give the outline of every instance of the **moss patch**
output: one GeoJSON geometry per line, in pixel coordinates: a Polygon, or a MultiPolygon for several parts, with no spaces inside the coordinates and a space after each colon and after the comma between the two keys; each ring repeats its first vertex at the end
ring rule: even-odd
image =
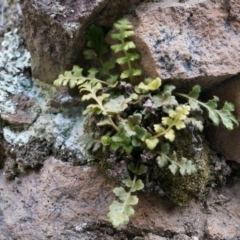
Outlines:
{"type": "Polygon", "coordinates": [[[173,202],[179,205],[185,205],[193,198],[200,197],[205,191],[207,185],[213,180],[213,176],[211,170],[213,162],[212,157],[210,153],[211,151],[209,147],[206,143],[202,141],[202,135],[186,130],[181,132],[174,143],[174,148],[177,153],[178,157],[185,157],[192,160],[198,167],[197,173],[191,175],[181,176],[179,172],[175,175],[171,174],[170,170],[166,168],[160,169],[158,177],[161,187],[164,191],[167,197],[173,202]]]}

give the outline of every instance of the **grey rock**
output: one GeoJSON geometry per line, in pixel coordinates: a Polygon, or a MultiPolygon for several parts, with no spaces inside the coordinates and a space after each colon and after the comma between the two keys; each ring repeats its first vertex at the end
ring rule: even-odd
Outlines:
{"type": "Polygon", "coordinates": [[[165,1],[154,3],[144,3],[137,7],[134,13],[130,18],[135,27],[135,35],[134,39],[138,49],[141,53],[142,57],[142,66],[148,75],[154,77],[159,76],[164,80],[171,80],[175,85],[188,88],[194,84],[198,83],[206,88],[217,82],[224,80],[240,72],[240,55],[237,49],[240,49],[240,25],[239,0],[226,1],[202,0],[191,0],[181,3],[176,0],[163,0],[165,1]]]}
{"type": "Polygon", "coordinates": [[[131,220],[131,224],[121,229],[117,230],[113,229],[107,221],[108,206],[115,196],[111,193],[115,184],[108,181],[101,173],[96,166],[72,166],[72,164],[60,161],[53,158],[49,158],[44,161],[44,165],[40,172],[29,172],[29,174],[24,176],[20,176],[13,181],[7,181],[1,170],[0,175],[0,188],[1,192],[0,197],[0,220],[1,240],[18,239],[34,239],[38,240],[45,239],[98,239],[95,237],[101,237],[101,239],[118,240],[127,238],[126,232],[130,232],[139,238],[142,236],[147,240],[160,240],[186,239],[190,240],[205,239],[221,239],[228,240],[240,238],[239,223],[240,219],[239,210],[240,206],[238,200],[240,196],[239,186],[237,184],[230,188],[223,188],[220,193],[211,192],[206,199],[207,204],[204,209],[202,204],[197,202],[191,202],[186,208],[173,206],[167,200],[157,196],[141,194],[135,215],[131,220]],[[199,233],[193,237],[188,237],[188,233],[187,224],[192,224],[192,230],[199,233]],[[160,237],[153,233],[161,233],[160,237]],[[208,238],[204,238],[205,234],[208,234],[208,238]],[[174,237],[170,238],[169,234],[174,237]],[[149,233],[144,235],[145,232],[149,233]]]}
{"type": "Polygon", "coordinates": [[[113,22],[119,18],[125,13],[129,11],[133,5],[141,1],[142,0],[123,0],[119,1],[113,0],[81,0],[75,1],[65,0],[60,2],[47,0],[44,1],[40,0],[22,0],[21,4],[23,15],[23,20],[27,45],[32,57],[31,59],[33,76],[45,82],[52,83],[62,71],[71,69],[72,65],[78,61],[84,44],[84,33],[86,29],[93,21],[103,25],[111,26],[113,22]]]}

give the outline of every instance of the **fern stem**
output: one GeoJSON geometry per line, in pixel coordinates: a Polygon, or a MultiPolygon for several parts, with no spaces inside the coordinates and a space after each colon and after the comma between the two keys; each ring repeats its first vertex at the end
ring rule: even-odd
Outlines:
{"type": "Polygon", "coordinates": [[[166,134],[167,132],[173,128],[175,124],[179,119],[177,119],[179,118],[175,119],[175,121],[172,121],[174,122],[170,125],[168,127],[164,132],[159,133],[155,135],[148,139],[151,139],[149,140],[154,139],[166,134]]]}
{"type": "Polygon", "coordinates": [[[160,155],[164,155],[165,158],[169,160],[168,161],[172,163],[173,161],[180,169],[181,166],[178,162],[174,161],[168,156],[161,152],[155,152],[158,153],[160,155]]]}
{"type": "Polygon", "coordinates": [[[119,132],[119,129],[110,116],[108,116],[108,118],[113,128],[118,132],[119,132]]]}
{"type": "Polygon", "coordinates": [[[123,204],[122,208],[122,212],[124,212],[124,210],[128,201],[128,200],[130,197],[132,192],[132,188],[133,188],[137,179],[137,175],[135,174],[134,173],[134,178],[133,178],[131,187],[130,188],[128,194],[127,192],[127,196],[125,202],[123,204]]]}
{"type": "MultiPolygon", "coordinates": [[[[127,64],[129,71],[130,75],[129,73],[130,76],[129,77],[131,83],[133,83],[132,69],[131,62],[129,58],[126,50],[122,49],[123,52],[127,58],[127,64]]],[[[124,30],[121,29],[121,38],[120,40],[123,46],[124,46],[125,42],[124,34],[124,30]]]]}
{"type": "Polygon", "coordinates": [[[100,59],[98,59],[107,76],[110,77],[112,76],[108,69],[105,68],[104,65],[102,57],[102,56],[98,58],[100,59]]]}

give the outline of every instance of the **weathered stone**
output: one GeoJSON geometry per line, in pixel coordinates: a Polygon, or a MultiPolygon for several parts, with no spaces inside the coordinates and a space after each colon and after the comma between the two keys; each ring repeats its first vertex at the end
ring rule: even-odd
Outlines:
{"type": "Polygon", "coordinates": [[[167,238],[155,235],[155,234],[150,233],[146,235],[144,240],[167,240],[167,238]]]}
{"type": "Polygon", "coordinates": [[[13,181],[7,181],[2,172],[0,172],[0,236],[1,240],[22,239],[34,239],[38,240],[50,238],[55,240],[64,239],[82,239],[87,240],[94,239],[101,236],[101,239],[114,240],[127,239],[127,232],[139,239],[144,236],[144,232],[151,233],[159,233],[162,237],[154,235],[146,234],[145,239],[187,239],[195,240],[200,239],[221,239],[228,240],[240,237],[240,232],[238,227],[240,219],[239,202],[240,192],[238,186],[222,190],[221,194],[217,193],[212,193],[206,199],[206,206],[204,209],[202,203],[191,202],[189,206],[184,208],[171,205],[168,200],[158,196],[142,194],[134,216],[131,220],[131,224],[120,231],[113,230],[107,220],[108,206],[114,197],[112,190],[115,184],[109,182],[100,172],[96,167],[82,166],[73,166],[69,163],[65,163],[51,158],[44,161],[44,166],[39,173],[31,172],[26,176],[20,176],[13,181]],[[207,231],[209,238],[204,237],[207,231]],[[220,238],[213,238],[217,236],[220,238]]]}
{"type": "Polygon", "coordinates": [[[40,108],[39,108],[34,100],[29,98],[29,97],[22,93],[18,93],[10,97],[12,104],[16,106],[15,109],[15,113],[13,114],[2,114],[0,118],[4,120],[8,123],[14,126],[21,127],[26,126],[24,127],[28,126],[33,123],[34,120],[36,119],[40,112],[40,108]]]}
{"type": "Polygon", "coordinates": [[[66,0],[59,2],[53,2],[49,0],[41,1],[43,0],[22,0],[21,3],[23,14],[23,19],[27,45],[32,57],[32,70],[33,76],[45,82],[52,83],[60,73],[67,69],[70,69],[75,62],[79,59],[84,42],[85,32],[86,27],[94,21],[106,25],[111,26],[114,21],[130,10],[132,6],[142,0],[123,0],[119,1],[113,0],[82,0],[74,1],[66,0]]]}
{"type": "Polygon", "coordinates": [[[142,4],[136,8],[135,14],[130,17],[135,26],[135,35],[134,39],[138,48],[142,55],[142,65],[147,74],[153,77],[159,76],[164,80],[173,80],[175,84],[188,87],[198,83],[205,87],[209,87],[214,83],[219,82],[232,76],[240,72],[240,56],[239,52],[240,46],[240,11],[239,13],[240,2],[236,0],[227,1],[223,0],[188,0],[183,3],[177,0],[166,0],[156,3],[146,3],[142,4]]]}
{"type": "MultiPolygon", "coordinates": [[[[209,126],[206,132],[208,137],[213,147],[214,145],[215,150],[223,154],[227,160],[233,160],[240,163],[240,127],[235,128],[235,129],[230,131],[226,129],[223,125],[218,126],[220,127],[209,126]]],[[[240,93],[239,95],[240,89],[240,76],[238,76],[228,80],[217,86],[207,93],[206,92],[206,97],[209,98],[214,95],[218,96],[222,103],[226,101],[234,103],[235,107],[235,111],[234,115],[235,115],[238,121],[240,121],[240,93]]]]}

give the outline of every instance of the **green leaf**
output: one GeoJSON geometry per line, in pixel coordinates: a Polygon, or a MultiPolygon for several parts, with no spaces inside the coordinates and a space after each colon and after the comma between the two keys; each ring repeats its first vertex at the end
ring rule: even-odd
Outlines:
{"type": "Polygon", "coordinates": [[[115,98],[111,98],[104,106],[106,114],[111,115],[118,114],[122,112],[128,107],[128,103],[132,101],[131,98],[124,98],[123,94],[115,98]]]}
{"type": "MultiPolygon", "coordinates": [[[[136,196],[130,196],[128,200],[127,201],[127,205],[134,205],[138,204],[138,197],[136,196]]],[[[127,209],[126,211],[129,213],[127,214],[132,216],[134,213],[132,214],[128,212],[131,212],[127,209]]]]}
{"type": "Polygon", "coordinates": [[[134,31],[129,30],[125,30],[124,33],[124,38],[127,38],[134,35],[134,31]]]}
{"type": "MultiPolygon", "coordinates": [[[[141,69],[132,69],[132,76],[141,76],[142,74],[142,73],[141,69]]],[[[154,83],[152,85],[154,88],[154,83]]]]}
{"type": "Polygon", "coordinates": [[[198,102],[196,101],[194,100],[196,99],[189,99],[189,104],[192,110],[196,110],[201,109],[201,108],[198,102]]]}
{"type": "Polygon", "coordinates": [[[234,123],[235,123],[237,127],[239,124],[238,120],[235,117],[231,112],[235,111],[233,110],[235,109],[233,104],[228,102],[225,102],[223,108],[220,110],[219,115],[222,122],[227,129],[232,130],[234,127],[234,123]]]}
{"type": "Polygon", "coordinates": [[[128,194],[123,187],[118,187],[113,189],[113,193],[122,201],[123,201],[123,202],[127,200],[128,194]]]}
{"type": "Polygon", "coordinates": [[[89,104],[85,110],[84,110],[82,114],[84,115],[88,114],[90,115],[94,114],[98,115],[98,114],[102,113],[102,111],[100,107],[98,106],[100,105],[94,104],[90,104],[90,106],[89,104]]]}
{"type": "Polygon", "coordinates": [[[135,192],[140,190],[144,188],[144,184],[143,184],[142,180],[138,179],[132,187],[131,190],[131,192],[135,192]]]}
{"type": "Polygon", "coordinates": [[[117,53],[123,50],[123,46],[124,48],[123,44],[114,44],[116,45],[112,45],[111,48],[115,53],[117,53]]]}
{"type": "Polygon", "coordinates": [[[97,123],[97,126],[103,126],[108,125],[112,125],[111,121],[107,118],[105,118],[105,119],[97,123]]]}
{"type": "Polygon", "coordinates": [[[156,138],[152,139],[146,139],[145,142],[148,148],[148,149],[152,150],[156,147],[159,142],[160,141],[156,138]]]}
{"type": "Polygon", "coordinates": [[[137,136],[133,136],[132,139],[131,143],[133,147],[139,147],[143,144],[142,143],[137,136]]]}
{"type": "Polygon", "coordinates": [[[131,73],[130,74],[130,70],[126,70],[122,72],[120,76],[121,79],[124,79],[129,78],[131,73]]]}
{"type": "Polygon", "coordinates": [[[180,162],[178,164],[180,168],[179,171],[182,176],[186,175],[186,174],[190,175],[197,172],[197,169],[195,165],[191,163],[193,162],[192,161],[187,159],[183,157],[182,157],[180,162]]]}
{"type": "Polygon", "coordinates": [[[213,121],[214,125],[218,126],[220,121],[218,115],[219,114],[215,111],[213,111],[210,107],[208,110],[208,114],[209,118],[213,121]]]}
{"type": "Polygon", "coordinates": [[[170,150],[170,145],[167,143],[163,144],[161,144],[161,151],[163,154],[168,155],[170,150]]]}
{"type": "MultiPolygon", "coordinates": [[[[134,126],[135,125],[140,124],[142,117],[143,116],[139,113],[132,115],[129,116],[127,120],[124,119],[120,120],[120,124],[119,122],[120,128],[124,129],[126,135],[130,137],[135,135],[136,134],[133,128],[134,126]]],[[[135,140],[137,140],[136,138],[135,140]]]]}
{"type": "Polygon", "coordinates": [[[178,103],[175,97],[175,96],[172,95],[172,92],[175,88],[175,86],[169,85],[165,85],[163,91],[159,94],[152,96],[151,95],[151,100],[152,100],[156,107],[169,106],[169,105],[171,106],[178,105],[178,103]]]}
{"type": "Polygon", "coordinates": [[[159,134],[164,132],[165,130],[164,126],[163,128],[161,124],[155,124],[153,125],[154,127],[155,132],[159,134]]]}
{"type": "Polygon", "coordinates": [[[170,129],[164,136],[165,138],[172,142],[175,140],[175,133],[173,129],[170,129]]]}
{"type": "Polygon", "coordinates": [[[112,87],[116,87],[115,82],[116,84],[119,76],[117,75],[111,75],[110,77],[106,79],[106,83],[107,82],[111,84],[114,84],[112,85],[110,86],[112,87]]]}
{"type": "Polygon", "coordinates": [[[150,78],[146,79],[144,83],[142,82],[137,86],[135,87],[135,91],[138,93],[146,93],[150,91],[154,91],[158,89],[161,85],[161,79],[159,78],[154,79],[154,80],[150,78]]]}
{"type": "Polygon", "coordinates": [[[102,28],[95,25],[92,25],[88,28],[86,36],[87,42],[87,47],[88,47],[94,51],[98,57],[101,57],[102,54],[106,52],[107,52],[107,45],[105,44],[104,37],[103,29],[102,28]]]}
{"type": "Polygon", "coordinates": [[[137,165],[133,162],[132,162],[128,164],[128,169],[132,172],[137,175],[143,175],[141,174],[145,173],[145,167],[142,163],[140,166],[137,165]]]}
{"type": "Polygon", "coordinates": [[[128,20],[124,18],[125,19],[122,19],[116,22],[114,25],[115,28],[121,31],[122,30],[124,31],[133,29],[133,25],[128,21],[130,20],[128,20]]]}
{"type": "Polygon", "coordinates": [[[219,98],[215,96],[214,97],[214,98],[210,100],[205,104],[212,109],[216,109],[218,105],[219,98]]]}
{"type": "Polygon", "coordinates": [[[140,58],[140,54],[136,52],[129,52],[128,51],[127,56],[130,61],[134,61],[140,58]]]}
{"type": "Polygon", "coordinates": [[[135,212],[132,206],[130,205],[126,205],[124,212],[124,214],[128,216],[129,217],[133,216],[135,212]]]}
{"type": "Polygon", "coordinates": [[[138,125],[141,123],[142,118],[142,114],[138,113],[136,113],[134,114],[129,116],[128,119],[129,124],[131,124],[131,126],[138,125]]]}
{"type": "MultiPolygon", "coordinates": [[[[113,227],[117,228],[118,227],[122,225],[127,224],[129,222],[129,218],[127,214],[123,211],[126,209],[123,209],[123,204],[120,203],[116,201],[113,201],[111,205],[109,206],[109,210],[108,217],[110,222],[112,223],[113,227]]],[[[128,213],[129,215],[134,214],[134,209],[132,212],[132,209],[128,209],[128,213]]]]}
{"type": "Polygon", "coordinates": [[[116,63],[116,59],[114,58],[110,58],[108,61],[103,64],[103,68],[109,71],[110,70],[114,68],[116,63]]]}
{"type": "Polygon", "coordinates": [[[129,97],[133,100],[138,100],[138,94],[134,93],[131,93],[129,97]]]}
{"type": "Polygon", "coordinates": [[[192,90],[188,95],[189,97],[194,99],[198,99],[201,91],[201,89],[200,85],[195,85],[192,90]]]}
{"type": "Polygon", "coordinates": [[[72,71],[72,76],[75,77],[82,77],[82,73],[83,69],[76,65],[74,65],[72,71]]]}
{"type": "MultiPolygon", "coordinates": [[[[136,46],[133,41],[128,41],[124,43],[124,45],[123,49],[126,51],[130,50],[128,49],[132,49],[136,48],[136,46]]],[[[125,33],[127,32],[124,32],[124,35],[127,35],[125,33]]]]}
{"type": "Polygon", "coordinates": [[[128,62],[128,60],[127,56],[123,56],[125,57],[121,57],[116,60],[117,63],[121,65],[122,65],[128,62]]]}
{"type": "Polygon", "coordinates": [[[110,35],[112,39],[115,39],[122,40],[122,34],[120,33],[111,33],[110,35]]]}
{"type": "Polygon", "coordinates": [[[171,171],[174,176],[178,170],[178,167],[175,162],[172,162],[170,166],[169,164],[169,167],[168,167],[170,171],[171,171]]]}
{"type": "Polygon", "coordinates": [[[134,127],[134,131],[135,131],[138,137],[141,141],[145,141],[147,138],[151,137],[151,134],[149,133],[148,132],[145,128],[138,126],[140,125],[135,125],[134,127]]]}
{"type": "Polygon", "coordinates": [[[158,156],[156,160],[157,160],[157,163],[160,168],[161,168],[165,167],[168,163],[168,161],[167,157],[163,154],[160,155],[162,156],[158,156]]]}
{"type": "Polygon", "coordinates": [[[105,146],[109,146],[110,145],[112,141],[110,137],[106,135],[105,135],[101,137],[101,143],[105,146]]]}
{"type": "Polygon", "coordinates": [[[127,178],[122,180],[122,183],[126,185],[126,186],[130,188],[131,187],[133,182],[132,181],[130,177],[127,178]]]}

